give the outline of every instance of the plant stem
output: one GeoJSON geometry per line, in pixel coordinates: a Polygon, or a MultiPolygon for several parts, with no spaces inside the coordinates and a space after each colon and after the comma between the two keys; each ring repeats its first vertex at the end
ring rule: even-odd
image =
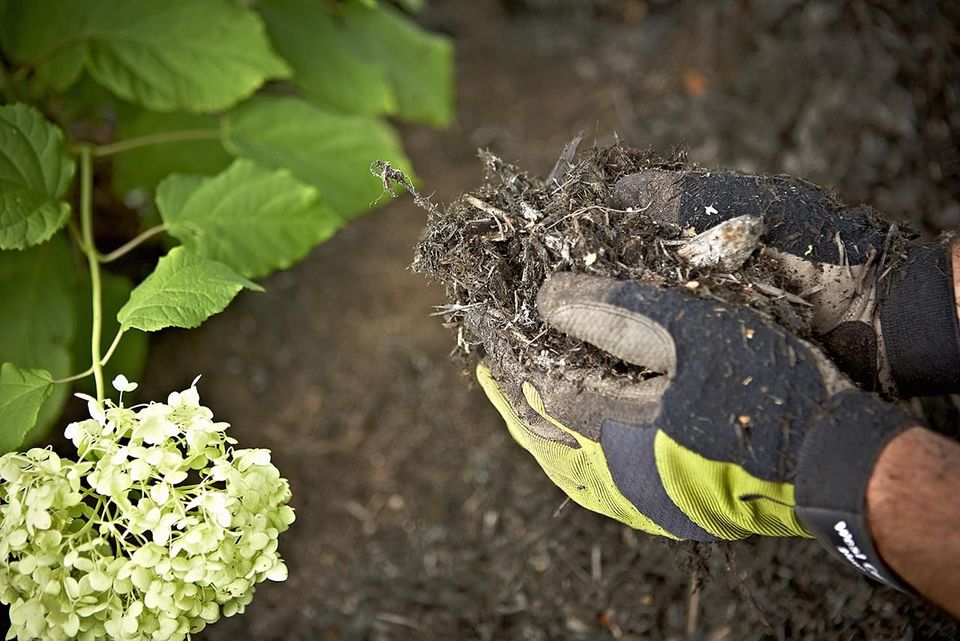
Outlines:
{"type": "Polygon", "coordinates": [[[77,374],[53,381],[54,384],[61,384],[75,381],[86,377],[93,373],[93,367],[91,366],[86,370],[77,374]]]}
{"type": "Polygon", "coordinates": [[[221,137],[220,129],[197,129],[189,130],[167,131],[119,141],[109,144],[93,147],[93,156],[98,157],[104,157],[148,146],[176,142],[202,140],[215,140],[221,137]]]}
{"type": "Polygon", "coordinates": [[[118,329],[117,333],[114,338],[100,362],[101,366],[105,366],[113,355],[114,352],[118,346],[122,337],[124,333],[124,329],[118,329]]]}
{"type": "MultiPolygon", "coordinates": [[[[100,365],[104,366],[108,363],[119,344],[124,333],[124,329],[119,329],[107,351],[100,361],[100,365]]],[[[53,384],[61,384],[79,380],[88,376],[94,372],[94,367],[92,366],[82,372],[60,379],[54,380],[53,384]]]]}
{"type": "Polygon", "coordinates": [[[92,213],[92,163],[91,148],[83,145],[80,149],[81,173],[81,229],[84,242],[84,252],[87,257],[91,280],[92,300],[91,362],[96,386],[98,403],[102,403],[104,398],[104,384],[100,348],[102,321],[100,269],[93,236],[92,213]]]}
{"type": "Polygon", "coordinates": [[[111,262],[125,255],[150,238],[166,230],[166,226],[162,224],[148,229],[138,235],[118,248],[106,254],[102,254],[98,255],[99,262],[103,264],[111,262]]]}
{"type": "Polygon", "coordinates": [[[73,218],[69,218],[67,224],[67,230],[72,239],[83,253],[86,254],[86,250],[81,232],[77,227],[73,218]]]}

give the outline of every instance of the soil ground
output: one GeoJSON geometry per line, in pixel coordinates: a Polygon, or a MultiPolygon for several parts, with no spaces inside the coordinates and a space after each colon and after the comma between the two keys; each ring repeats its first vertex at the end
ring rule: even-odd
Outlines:
{"type": "MultiPolygon", "coordinates": [[[[703,576],[682,560],[690,549],[656,540],[571,505],[507,434],[498,415],[449,356],[455,338],[430,314],[443,293],[407,269],[426,216],[407,199],[401,199],[351,225],[295,268],[266,281],[266,294],[248,294],[198,331],[165,333],[154,345],[142,399],[181,387],[202,372],[201,394],[244,445],[272,447],[275,461],[291,483],[299,519],[281,542],[291,573],[287,583],[263,585],[246,615],[222,621],[198,636],[204,640],[571,639],[951,639],[956,631],[918,603],[875,586],[829,558],[812,541],[764,540],[711,549],[708,573],[703,576]],[[702,577],[702,589],[691,598],[691,585],[702,577]]],[[[685,144],[694,162],[760,172],[789,172],[839,189],[842,198],[945,227],[960,222],[957,173],[957,23],[930,2],[896,4],[758,1],[691,3],[435,0],[424,19],[454,37],[458,59],[458,124],[445,132],[408,127],[405,142],[427,192],[445,202],[480,182],[479,146],[542,176],[578,130],[609,143],[615,130],[626,142],[663,151],[685,144]]]]}

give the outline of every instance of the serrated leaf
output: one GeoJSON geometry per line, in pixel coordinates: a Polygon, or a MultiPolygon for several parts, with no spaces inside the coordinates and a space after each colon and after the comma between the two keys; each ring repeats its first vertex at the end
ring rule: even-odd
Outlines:
{"type": "Polygon", "coordinates": [[[157,204],[168,231],[192,251],[225,264],[241,275],[250,278],[263,276],[274,270],[288,267],[303,257],[313,246],[330,237],[342,221],[323,204],[316,189],[303,183],[286,170],[271,170],[245,159],[239,159],[220,175],[197,182],[193,177],[174,175],[162,182],[157,192],[157,204]]]}
{"type": "Polygon", "coordinates": [[[388,6],[357,2],[341,4],[321,3],[310,0],[269,0],[258,6],[275,47],[289,61],[295,72],[293,79],[312,98],[322,106],[337,111],[362,115],[397,115],[404,119],[436,125],[447,125],[453,116],[453,57],[451,44],[447,38],[426,32],[396,9],[388,6]]]}
{"type": "Polygon", "coordinates": [[[0,366],[0,453],[13,451],[20,447],[26,435],[36,424],[40,408],[53,390],[53,380],[49,372],[41,369],[22,369],[7,361],[0,366]]]}
{"type": "MultiPolygon", "coordinates": [[[[75,320],[79,303],[78,294],[74,285],[76,271],[69,242],[61,233],[46,243],[23,251],[0,251],[0,297],[3,312],[0,316],[0,362],[12,362],[22,367],[48,370],[55,379],[73,375],[71,349],[75,334],[75,320]]],[[[69,386],[61,385],[56,388],[41,410],[36,435],[40,436],[59,415],[69,393],[69,386]]]]}
{"type": "Polygon", "coordinates": [[[261,22],[255,14],[244,7],[226,0],[139,0],[88,0],[85,4],[88,14],[85,36],[87,68],[96,79],[121,97],[157,111],[185,110],[203,112],[225,109],[251,94],[268,78],[286,76],[290,69],[271,50],[261,22]]]}
{"type": "Polygon", "coordinates": [[[133,290],[128,301],[117,313],[117,319],[123,329],[134,328],[149,332],[171,327],[194,328],[211,316],[222,311],[242,288],[262,290],[259,286],[241,277],[224,264],[193,253],[182,247],[176,247],[161,259],[153,272],[133,290]]]}
{"type": "Polygon", "coordinates": [[[293,79],[309,96],[320,104],[341,112],[375,116],[396,113],[397,103],[389,76],[383,66],[358,58],[349,42],[349,37],[337,15],[335,5],[309,0],[270,0],[258,6],[274,47],[290,64],[294,72],[293,79]]]}
{"type": "MultiPolygon", "coordinates": [[[[174,172],[205,174],[216,174],[230,164],[231,158],[218,139],[178,141],[151,147],[130,150],[115,156],[113,164],[113,188],[121,198],[134,189],[144,189],[153,191],[162,179],[174,172]]],[[[117,139],[124,140],[164,132],[218,130],[220,121],[216,116],[181,112],[159,113],[137,110],[125,118],[120,118],[117,127],[117,139]]]]}
{"type": "Polygon", "coordinates": [[[386,70],[397,98],[399,117],[442,127],[450,123],[453,116],[453,89],[454,85],[453,48],[449,39],[426,31],[396,9],[384,3],[372,8],[356,3],[350,3],[343,6],[342,20],[349,37],[345,43],[359,58],[375,64],[386,70]]]}
{"type": "Polygon", "coordinates": [[[370,174],[370,164],[377,160],[386,160],[410,175],[412,171],[396,133],[388,124],[376,119],[331,113],[294,98],[277,98],[257,97],[243,104],[229,114],[225,126],[225,147],[234,154],[251,158],[267,166],[288,168],[300,179],[318,188],[325,202],[340,216],[352,217],[385,200],[382,182],[370,174]]]}
{"type": "MultiPolygon", "coordinates": [[[[105,351],[119,329],[119,323],[116,319],[117,312],[128,300],[134,284],[127,277],[101,270],[101,303],[102,309],[101,350],[105,351]]],[[[125,332],[118,347],[104,369],[104,379],[109,381],[119,374],[123,374],[131,380],[139,380],[145,364],[148,348],[148,336],[143,332],[131,329],[125,332]]],[[[76,335],[72,350],[75,371],[85,371],[91,365],[90,340],[92,329],[92,318],[89,310],[84,305],[77,316],[76,335]]],[[[96,394],[93,377],[87,377],[76,382],[76,389],[92,395],[96,394]]],[[[89,279],[85,279],[78,289],[79,299],[85,301],[89,299],[91,293],[89,279]]]]}
{"type": "Polygon", "coordinates": [[[11,0],[5,18],[5,45],[14,51],[18,62],[37,64],[36,74],[57,78],[56,89],[77,77],[76,60],[83,59],[90,74],[117,95],[156,111],[182,110],[204,112],[226,109],[251,94],[267,79],[289,75],[288,65],[271,50],[260,18],[249,9],[227,0],[86,0],[82,3],[47,0],[11,0]]]}
{"type": "Polygon", "coordinates": [[[66,192],[75,170],[75,162],[66,154],[62,133],[56,126],[49,122],[35,109],[21,104],[0,106],[0,249],[22,249],[45,241],[66,223],[70,210],[69,205],[57,199],[66,192]]]}

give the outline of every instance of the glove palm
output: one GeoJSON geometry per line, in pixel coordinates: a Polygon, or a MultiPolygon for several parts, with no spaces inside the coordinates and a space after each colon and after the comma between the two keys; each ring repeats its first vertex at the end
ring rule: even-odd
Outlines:
{"type": "Polygon", "coordinates": [[[809,423],[834,394],[850,385],[814,348],[750,310],[731,308],[678,291],[585,276],[558,274],[542,288],[538,303],[542,318],[553,327],[596,346],[625,361],[661,373],[646,380],[623,383],[574,370],[553,377],[523,371],[504,349],[494,349],[490,355],[496,373],[483,364],[477,371],[481,385],[505,419],[513,437],[533,455],[551,478],[577,503],[650,533],[681,539],[708,540],[744,538],[751,535],[811,536],[795,513],[794,478],[798,451],[809,423]]]}

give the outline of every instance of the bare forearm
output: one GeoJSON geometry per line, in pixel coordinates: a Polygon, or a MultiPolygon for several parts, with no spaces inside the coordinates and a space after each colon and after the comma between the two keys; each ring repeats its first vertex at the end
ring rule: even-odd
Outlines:
{"type": "Polygon", "coordinates": [[[919,592],[954,615],[960,618],[960,444],[926,429],[917,427],[900,434],[887,445],[878,461],[868,486],[867,501],[869,524],[879,552],[890,567],[919,592]]]}

